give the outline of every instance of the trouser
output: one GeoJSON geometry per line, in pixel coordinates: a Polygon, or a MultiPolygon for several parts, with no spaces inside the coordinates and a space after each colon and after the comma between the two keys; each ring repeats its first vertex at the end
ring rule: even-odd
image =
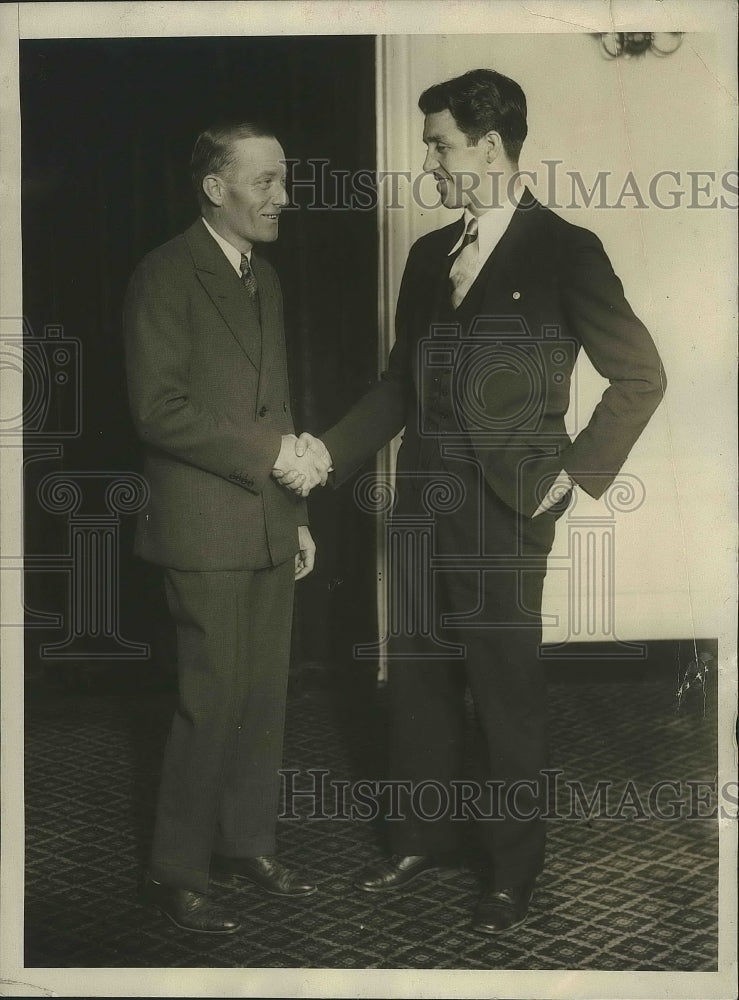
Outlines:
{"type": "Polygon", "coordinates": [[[189,572],[165,569],[166,598],[177,629],[178,701],[164,755],[151,859],[151,877],[164,883],[202,892],[207,890],[211,853],[216,852],[237,858],[274,853],[290,642],[295,564],[292,559],[276,567],[250,571],[189,572]]]}
{"type": "Polygon", "coordinates": [[[431,781],[445,789],[444,795],[430,787],[388,824],[392,851],[398,854],[432,854],[457,849],[465,818],[473,817],[495,886],[516,886],[537,877],[544,863],[545,830],[541,815],[545,809],[547,753],[545,676],[539,650],[541,639],[541,598],[548,554],[553,543],[556,518],[564,506],[533,519],[520,516],[479,483],[460,465],[455,470],[466,474],[469,504],[434,519],[434,551],[449,561],[434,573],[434,627],[439,638],[463,647],[459,659],[423,659],[424,640],[405,635],[392,644],[388,678],[390,709],[390,769],[393,780],[410,782],[411,789],[431,781]],[[465,772],[466,722],[465,689],[471,692],[475,724],[472,772],[465,772]],[[488,565],[470,567],[469,555],[483,556],[488,565]],[[445,794],[449,807],[437,818],[431,818],[439,812],[445,794]],[[501,560],[497,568],[490,568],[491,558],[501,560]],[[443,620],[456,615],[456,623],[443,620]]]}

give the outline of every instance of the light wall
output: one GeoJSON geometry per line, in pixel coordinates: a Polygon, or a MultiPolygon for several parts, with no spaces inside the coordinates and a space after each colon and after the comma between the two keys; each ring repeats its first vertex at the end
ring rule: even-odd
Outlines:
{"type": "MultiPolygon", "coordinates": [[[[569,171],[577,171],[591,184],[602,170],[610,171],[606,202],[616,203],[631,170],[648,207],[636,208],[634,198],[621,197],[622,208],[583,207],[557,210],[569,220],[595,231],[601,238],[633,308],[649,328],[661,354],[668,377],[668,395],[635,447],[623,471],[644,483],[645,500],[637,510],[615,516],[615,628],[601,623],[571,635],[568,572],[569,530],[567,518],[561,519],[545,590],[544,610],[550,623],[544,640],[622,638],[708,637],[730,634],[733,611],[734,493],[736,471],[734,374],[736,319],[734,210],[738,198],[721,186],[721,177],[734,169],[735,90],[733,46],[714,34],[687,34],[680,49],[671,56],[605,60],[594,37],[585,34],[391,35],[379,39],[379,169],[420,172],[424,154],[418,96],[429,85],[476,67],[491,67],[519,81],[527,95],[529,131],[520,166],[537,173],[537,183],[527,181],[541,201],[571,203],[569,171]],[[679,180],[665,176],[650,198],[650,179],[665,169],[679,173],[679,180]],[[712,171],[717,179],[693,181],[687,171],[712,171]],[[669,206],[677,189],[684,191],[679,208],[659,208],[656,199],[669,206]],[[553,190],[545,160],[560,160],[553,190]],[[692,193],[692,184],[711,184],[711,193],[692,193]]],[[[400,185],[401,210],[388,208],[389,188],[381,221],[383,359],[392,341],[392,315],[408,246],[419,236],[454,219],[455,212],[413,204],[409,184],[400,185]]],[[[567,417],[570,431],[583,424],[605,385],[584,357],[577,368],[577,397],[567,417]]],[[[607,509],[581,492],[572,519],[608,515],[607,509]]],[[[422,188],[427,205],[433,197],[433,185],[422,188]]]]}

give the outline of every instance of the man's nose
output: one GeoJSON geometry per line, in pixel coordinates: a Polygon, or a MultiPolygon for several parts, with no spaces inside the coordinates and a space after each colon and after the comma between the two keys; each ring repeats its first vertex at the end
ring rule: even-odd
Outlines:
{"type": "Polygon", "coordinates": [[[434,170],[438,167],[438,159],[433,154],[431,150],[427,150],[422,169],[425,172],[430,172],[434,170]]]}
{"type": "Polygon", "coordinates": [[[288,203],[289,199],[286,188],[284,184],[280,184],[274,192],[272,200],[274,205],[278,207],[282,207],[288,203]]]}

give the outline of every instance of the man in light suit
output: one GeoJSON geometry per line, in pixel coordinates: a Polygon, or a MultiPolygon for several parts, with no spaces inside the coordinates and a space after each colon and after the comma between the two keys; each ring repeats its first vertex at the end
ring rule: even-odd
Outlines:
{"type": "MultiPolygon", "coordinates": [[[[472,923],[482,933],[499,933],[525,920],[535,881],[544,866],[544,770],[547,764],[544,670],[540,656],[542,588],[557,519],[567,507],[573,485],[598,499],[613,480],[664,394],[665,376],[652,338],[632,311],[598,237],[545,209],[520,182],[517,159],[527,132],[525,95],[516,82],[483,68],[430,88],[420,98],[427,154],[423,169],[433,174],[443,205],[464,212],[452,224],[420,238],[410,249],[397,304],[395,344],[383,377],[321,441],[302,435],[297,451],[325,455],[340,483],[405,427],[398,455],[394,517],[428,514],[426,486],[454,482],[461,500],[434,515],[434,553],[446,557],[446,570],[435,575],[435,634],[463,649],[462,659],[427,659],[428,635],[398,634],[390,647],[391,777],[416,786],[430,778],[451,789],[462,775],[466,687],[470,688],[476,717],[481,797],[475,804],[488,875],[472,923]],[[585,428],[571,441],[565,428],[573,367],[581,348],[609,384],[585,428]]],[[[456,846],[458,827],[448,813],[433,822],[405,808],[405,818],[389,824],[393,856],[359,880],[361,890],[378,893],[395,890],[429,869],[456,846]]],[[[393,599],[401,609],[416,586],[412,564],[393,599]]]]}
{"type": "Polygon", "coordinates": [[[235,933],[240,923],[208,897],[209,876],[247,880],[276,895],[309,895],[316,887],[301,881],[275,858],[275,835],[294,584],[312,570],[315,548],[307,524],[304,501],[276,484],[273,469],[297,471],[299,485],[326,482],[327,467],[296,457],[286,362],[281,290],[275,271],[253,246],[277,240],[280,213],[286,202],[284,152],[272,132],[252,124],[230,122],[204,131],[194,146],[191,172],[202,216],[183,234],[149,253],[136,268],[126,297],[124,321],[129,398],[135,425],[145,447],[145,470],[151,497],[137,524],[136,553],[164,568],[167,601],[177,629],[179,700],[165,752],[146,898],[181,928],[208,933],[235,933]]]}

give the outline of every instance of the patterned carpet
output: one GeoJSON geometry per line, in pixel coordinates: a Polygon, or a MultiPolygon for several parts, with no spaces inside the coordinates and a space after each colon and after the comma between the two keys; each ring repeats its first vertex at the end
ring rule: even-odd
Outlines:
{"type": "MultiPolygon", "coordinates": [[[[660,819],[648,808],[649,790],[658,780],[715,781],[716,691],[676,706],[677,675],[667,671],[623,682],[555,678],[550,685],[552,765],[562,770],[556,799],[560,818],[571,812],[566,780],[578,780],[591,798],[600,779],[613,782],[605,814],[550,820],[548,865],[539,881],[529,921],[516,931],[490,940],[468,929],[479,881],[472,867],[426,874],[403,891],[379,899],[350,889],[354,873],[382,855],[382,834],[372,822],[308,818],[310,803],[295,802],[300,819],[279,821],[280,858],[321,882],[319,894],[301,901],[285,901],[262,895],[256,887],[215,890],[244,919],[244,930],[232,938],[214,939],[181,932],[139,902],[160,759],[171,705],[169,686],[159,678],[133,674],[114,684],[89,675],[35,686],[26,699],[26,967],[237,967],[711,971],[717,968],[717,823],[709,818],[660,819]]],[[[334,677],[310,665],[294,675],[289,698],[285,766],[303,771],[296,784],[305,785],[307,768],[326,768],[333,780],[381,774],[385,693],[364,673],[334,677]]],[[[329,794],[324,808],[331,815],[334,799],[329,794]]],[[[703,816],[711,805],[693,808],[703,816]]]]}

